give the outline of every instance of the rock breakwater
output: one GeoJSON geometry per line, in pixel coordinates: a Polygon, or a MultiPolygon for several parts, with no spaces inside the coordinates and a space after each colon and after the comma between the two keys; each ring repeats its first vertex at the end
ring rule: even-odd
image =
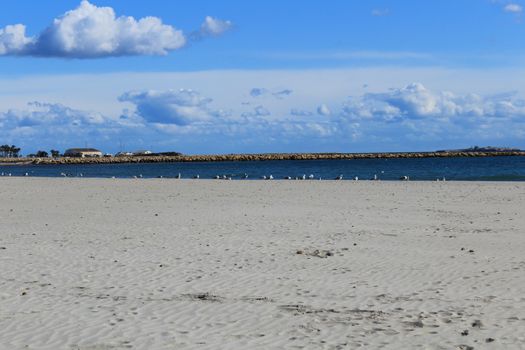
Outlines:
{"type": "Polygon", "coordinates": [[[254,154],[235,154],[213,155],[188,155],[166,156],[136,156],[114,157],[86,158],[63,157],[53,158],[0,158],[0,165],[21,165],[34,164],[51,165],[56,164],[60,165],[67,164],[107,164],[130,163],[161,163],[184,162],[214,162],[237,161],[259,161],[292,160],[320,160],[363,159],[372,159],[383,158],[388,159],[411,158],[435,158],[458,157],[482,157],[505,156],[525,156],[525,151],[511,151],[507,152],[414,152],[392,153],[276,153],[254,154]]]}

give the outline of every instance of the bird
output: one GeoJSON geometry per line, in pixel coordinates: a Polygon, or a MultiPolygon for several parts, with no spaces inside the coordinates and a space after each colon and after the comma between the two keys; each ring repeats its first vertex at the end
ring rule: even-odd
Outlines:
{"type": "Polygon", "coordinates": [[[270,175],[268,179],[271,180],[275,179],[274,178],[273,175],[270,175]]]}
{"type": "Polygon", "coordinates": [[[181,173],[178,173],[177,178],[177,179],[181,179],[181,173]]]}
{"type": "Polygon", "coordinates": [[[195,179],[199,179],[200,177],[198,174],[193,177],[195,179]]]}
{"type": "Polygon", "coordinates": [[[306,178],[306,174],[303,174],[302,179],[303,180],[307,179],[306,178]]]}
{"type": "Polygon", "coordinates": [[[355,176],[354,180],[357,181],[359,180],[358,176],[355,176]]]}
{"type": "Polygon", "coordinates": [[[262,177],[263,180],[266,180],[267,178],[266,174],[265,176],[264,174],[262,177]]]}
{"type": "Polygon", "coordinates": [[[291,176],[285,176],[284,179],[289,180],[293,179],[292,178],[291,176]]]}
{"type": "Polygon", "coordinates": [[[314,179],[314,175],[312,174],[310,174],[309,177],[309,179],[314,179]]]}
{"type": "Polygon", "coordinates": [[[400,180],[405,181],[409,181],[409,176],[405,176],[407,175],[403,176],[400,178],[400,180]]]}
{"type": "Polygon", "coordinates": [[[374,176],[374,180],[378,180],[378,177],[376,173],[374,176]]]}
{"type": "Polygon", "coordinates": [[[343,175],[341,174],[334,179],[336,180],[342,180],[343,179],[343,175]]]}
{"type": "Polygon", "coordinates": [[[246,172],[244,175],[244,179],[248,179],[248,175],[246,172]]]}

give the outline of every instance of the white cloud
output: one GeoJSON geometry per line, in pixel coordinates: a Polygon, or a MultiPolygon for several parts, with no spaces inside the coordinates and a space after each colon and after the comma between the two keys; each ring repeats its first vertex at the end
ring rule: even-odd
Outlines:
{"type": "Polygon", "coordinates": [[[463,117],[498,118],[525,117],[525,101],[513,98],[513,94],[503,94],[484,97],[476,94],[458,95],[446,91],[436,92],[429,90],[419,83],[413,83],[401,88],[396,88],[384,93],[368,93],[358,97],[351,98],[343,107],[343,115],[352,118],[372,118],[390,121],[418,118],[446,118],[463,117]]]}
{"type": "Polygon", "coordinates": [[[521,14],[523,10],[523,8],[521,5],[514,3],[509,3],[504,7],[504,11],[517,14],[521,14]]]}
{"type": "Polygon", "coordinates": [[[201,26],[200,31],[202,35],[206,35],[215,36],[221,35],[231,29],[232,25],[231,21],[227,21],[216,18],[209,16],[207,16],[201,26]]]}
{"type": "Polygon", "coordinates": [[[278,99],[281,99],[292,94],[294,90],[288,89],[286,89],[274,91],[269,90],[265,88],[252,88],[250,91],[250,96],[255,97],[263,96],[266,95],[270,95],[278,99]]]}
{"type": "MultiPolygon", "coordinates": [[[[77,8],[68,12],[56,19],[36,37],[26,37],[24,25],[8,26],[0,30],[0,55],[23,55],[53,57],[88,58],[115,56],[138,55],[165,55],[186,45],[187,40],[183,32],[170,25],[164,24],[160,18],[154,17],[145,17],[138,20],[132,17],[124,16],[117,17],[112,7],[98,7],[85,0],[77,8]]],[[[207,35],[220,35],[225,31],[230,22],[207,17],[203,26],[206,30],[207,35]]]]}
{"type": "MultiPolygon", "coordinates": [[[[72,108],[61,104],[32,102],[22,109],[10,109],[5,112],[0,112],[0,139],[6,140],[22,147],[25,154],[31,150],[57,148],[65,149],[71,147],[77,147],[89,142],[90,146],[100,142],[106,142],[123,130],[120,124],[100,113],[72,108]]],[[[131,135],[129,127],[126,132],[131,135]]]]}
{"type": "Polygon", "coordinates": [[[245,118],[250,117],[260,117],[267,116],[271,115],[271,113],[268,109],[263,106],[259,105],[254,108],[253,111],[247,112],[242,113],[241,116],[245,118]]]}
{"type": "Polygon", "coordinates": [[[170,124],[174,124],[180,126],[185,126],[199,122],[210,122],[214,117],[221,118],[227,117],[230,113],[220,110],[212,110],[209,106],[212,99],[204,97],[198,92],[188,89],[182,89],[178,91],[171,90],[163,91],[136,91],[128,92],[119,97],[119,101],[124,102],[129,102],[135,105],[136,109],[135,113],[149,123],[170,124]]]}
{"type": "Polygon", "coordinates": [[[71,127],[91,125],[99,125],[111,121],[98,112],[92,112],[73,109],[60,104],[33,102],[28,104],[28,109],[22,110],[17,110],[11,109],[6,112],[0,113],[0,120],[5,127],[30,127],[42,125],[48,126],[53,125],[63,127],[71,127]]]}
{"type": "Polygon", "coordinates": [[[15,25],[9,25],[4,28],[0,28],[0,55],[3,55],[11,53],[17,53],[22,51],[28,44],[32,42],[32,39],[25,37],[25,31],[26,29],[24,25],[19,24],[15,25]]]}
{"type": "Polygon", "coordinates": [[[327,105],[325,104],[321,104],[317,109],[317,113],[320,115],[327,116],[331,115],[331,111],[327,105]]]}

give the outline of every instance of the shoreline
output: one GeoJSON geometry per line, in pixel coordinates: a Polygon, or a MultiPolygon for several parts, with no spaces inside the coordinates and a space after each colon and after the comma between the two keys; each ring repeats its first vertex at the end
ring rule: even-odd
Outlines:
{"type": "Polygon", "coordinates": [[[55,165],[78,164],[98,164],[153,163],[170,163],[207,162],[258,161],[299,160],[343,160],[366,159],[402,159],[425,158],[471,158],[490,157],[513,156],[517,157],[525,156],[525,151],[510,151],[508,152],[404,152],[366,153],[278,153],[244,154],[206,155],[155,156],[136,156],[114,157],[80,158],[67,157],[53,158],[0,158],[0,166],[23,165],[55,165]]]}

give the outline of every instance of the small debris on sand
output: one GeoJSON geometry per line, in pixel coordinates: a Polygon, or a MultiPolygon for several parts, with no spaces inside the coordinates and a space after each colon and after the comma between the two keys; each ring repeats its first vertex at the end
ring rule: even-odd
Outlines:
{"type": "Polygon", "coordinates": [[[326,258],[331,256],[335,256],[334,255],[333,251],[316,249],[312,251],[304,250],[297,250],[296,253],[298,255],[304,255],[317,257],[322,258],[326,258]]]}

